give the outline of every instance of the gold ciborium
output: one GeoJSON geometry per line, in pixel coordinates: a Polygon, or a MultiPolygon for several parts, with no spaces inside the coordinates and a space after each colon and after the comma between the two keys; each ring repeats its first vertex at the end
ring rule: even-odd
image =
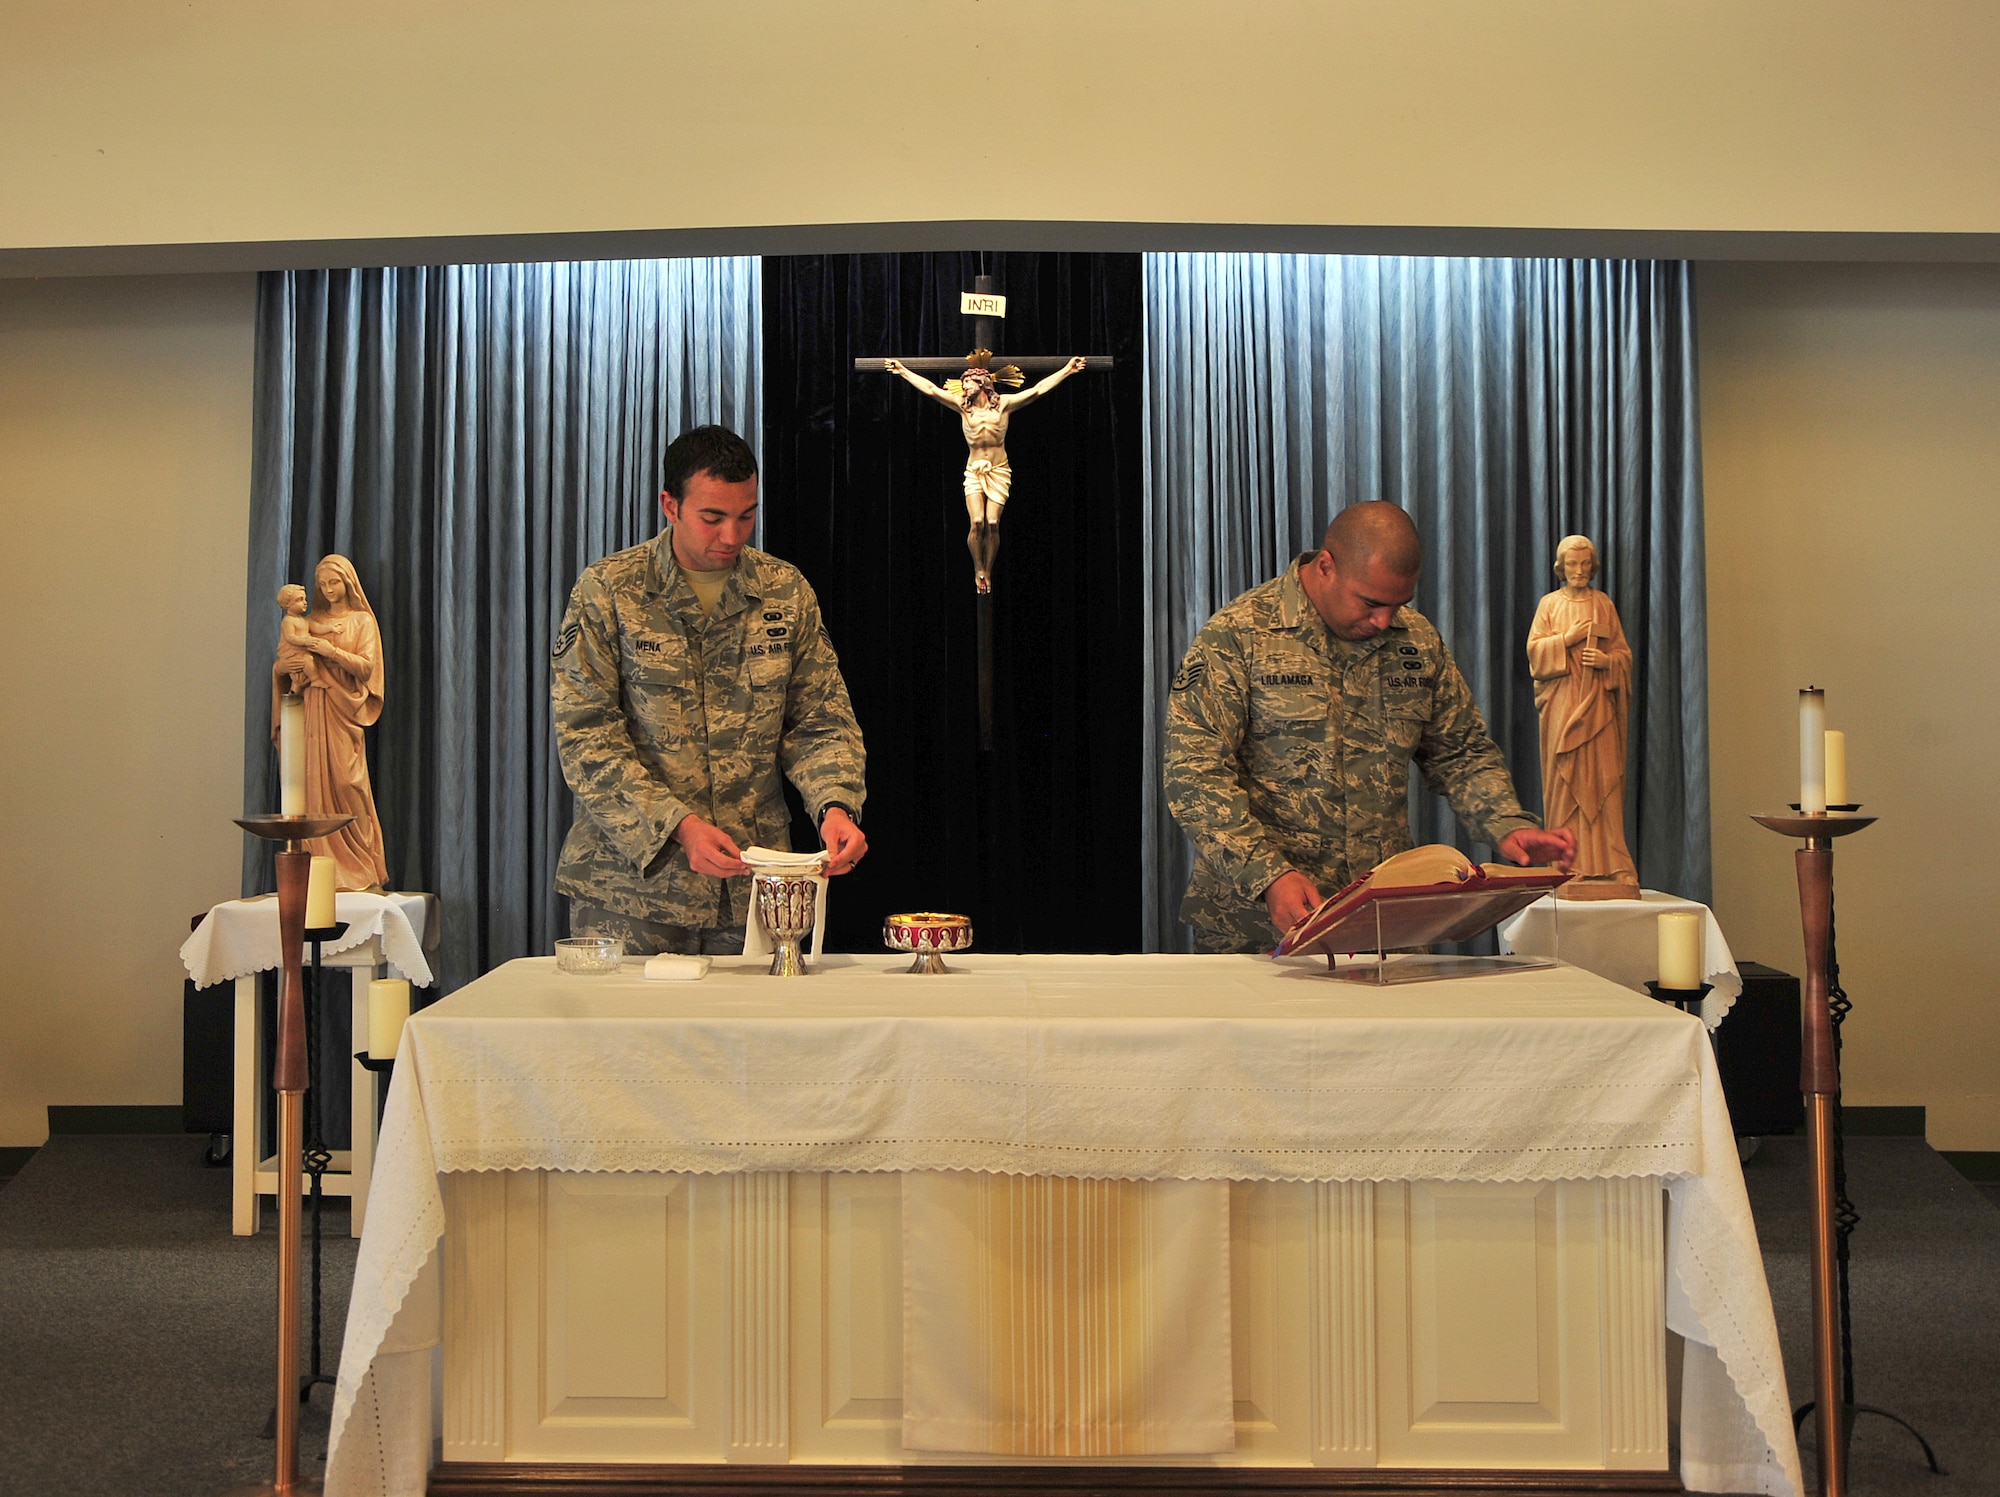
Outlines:
{"type": "Polygon", "coordinates": [[[947,973],[952,970],[943,961],[943,953],[971,950],[974,932],[969,917],[930,911],[891,915],[884,921],[884,943],[890,950],[914,954],[916,959],[908,970],[913,973],[947,973]]]}
{"type": "Polygon", "coordinates": [[[817,916],[818,887],[814,874],[758,870],[752,876],[756,913],[771,937],[774,948],[770,976],[800,977],[808,974],[801,955],[801,942],[813,931],[817,916]]]}

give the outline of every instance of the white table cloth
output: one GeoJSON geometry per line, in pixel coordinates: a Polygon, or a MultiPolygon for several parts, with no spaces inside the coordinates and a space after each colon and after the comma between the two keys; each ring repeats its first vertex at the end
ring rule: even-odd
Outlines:
{"type": "Polygon", "coordinates": [[[562,977],[547,958],[512,962],[411,1018],[388,1102],[336,1389],[327,1489],[336,1495],[420,1493],[431,1428],[424,1403],[390,1391],[422,1387],[437,1329],[432,1262],[445,1220],[437,1173],[462,1170],[737,1172],[948,1169],[1135,1179],[1500,1181],[1661,1176],[1669,1189],[1668,1326],[1687,1338],[1681,1478],[1693,1490],[1798,1494],[1799,1468],[1774,1319],[1712,1050],[1696,1020],[1572,967],[1384,989],[1327,980],[1318,959],[1278,964],[1256,956],[964,957],[957,977],[906,975],[893,957],[832,957],[806,981],[769,981],[760,962],[724,958],[702,983],[646,983],[636,962],[611,977],[562,977]]]}
{"type": "MultiPolygon", "coordinates": [[[[180,949],[181,960],[197,987],[204,987],[280,966],[283,959],[275,894],[229,901],[214,906],[180,949]]],[[[336,919],[349,925],[343,936],[322,945],[323,956],[334,956],[380,936],[391,972],[419,986],[431,986],[434,977],[425,953],[437,948],[437,922],[429,916],[435,897],[426,893],[336,893],[336,919]]]]}
{"type": "Polygon", "coordinates": [[[1503,952],[1531,955],[1559,955],[1562,960],[1643,994],[1646,983],[1658,976],[1657,916],[1673,912],[1697,913],[1704,918],[1704,980],[1714,987],[1701,1004],[1702,1021],[1714,1030],[1742,993],[1742,980],[1724,934],[1711,909],[1704,904],[1657,891],[1643,890],[1639,900],[1559,901],[1559,912],[1545,899],[1502,922],[1496,930],[1503,952]]]}

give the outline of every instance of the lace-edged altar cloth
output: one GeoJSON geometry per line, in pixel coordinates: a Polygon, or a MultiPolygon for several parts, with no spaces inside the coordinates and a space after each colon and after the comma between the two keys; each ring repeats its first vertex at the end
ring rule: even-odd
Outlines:
{"type": "Polygon", "coordinates": [[[637,963],[607,978],[562,978],[548,958],[513,961],[411,1018],[388,1102],[336,1389],[327,1491],[335,1497],[420,1494],[430,1451],[429,1349],[438,1339],[434,1254],[445,1224],[438,1172],[472,1170],[731,1172],[965,1170],[1128,1179],[1507,1181],[1659,1176],[1669,1192],[1668,1326],[1686,1338],[1681,1477],[1688,1489],[1799,1496],[1800,1472],[1774,1317],[1713,1054],[1699,1021],[1570,966],[1387,989],[1327,982],[1323,963],[1236,956],[969,956],[949,983],[902,974],[894,958],[827,956],[808,982],[771,981],[755,959],[721,959],[701,984],[647,984],[637,963]]]}

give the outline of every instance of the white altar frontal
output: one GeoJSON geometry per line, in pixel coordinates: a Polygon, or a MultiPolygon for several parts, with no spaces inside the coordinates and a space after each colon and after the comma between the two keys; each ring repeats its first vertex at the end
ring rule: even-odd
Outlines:
{"type": "Polygon", "coordinates": [[[1235,957],[953,957],[954,975],[915,976],[890,956],[826,958],[807,980],[770,980],[760,962],[723,960],[699,983],[561,976],[548,958],[512,962],[410,1019],[387,1106],[336,1391],[327,1491],[344,1496],[446,1492],[854,1486],[860,1467],[895,1467],[901,1490],[1048,1485],[1049,1464],[1131,1472],[1184,1488],[1460,1485],[1463,1470],[1507,1471],[1510,1490],[1799,1492],[1799,1468],[1771,1305],[1712,1054],[1699,1021],[1572,967],[1381,989],[1326,980],[1324,962],[1235,957]],[[1668,1469],[1667,1330],[1684,1337],[1678,1482],[1668,1469]]]}

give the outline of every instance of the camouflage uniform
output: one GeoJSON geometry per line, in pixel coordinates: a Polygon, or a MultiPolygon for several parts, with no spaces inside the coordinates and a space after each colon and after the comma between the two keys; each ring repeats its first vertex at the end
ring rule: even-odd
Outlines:
{"type": "Polygon", "coordinates": [[[780,769],[798,789],[815,822],[835,803],[859,820],[865,792],[863,742],[811,587],[790,564],[746,547],[708,617],[674,559],[669,528],[653,541],[606,557],[585,570],[574,587],[553,655],[552,701],[559,759],[580,810],[563,848],[555,883],[572,901],[649,925],[704,932],[743,927],[749,904],[748,876],[725,881],[695,872],[670,833],[690,812],[712,822],[739,844],[789,848],[789,817],[780,782],[780,769]]]}
{"type": "Polygon", "coordinates": [[[1277,939],[1261,896],[1282,874],[1297,869],[1327,895],[1409,846],[1407,765],[1414,758],[1431,788],[1441,791],[1476,838],[1495,843],[1516,829],[1539,825],[1519,804],[1507,769],[1442,638],[1430,621],[1406,606],[1383,633],[1363,642],[1342,641],[1328,629],[1305,593],[1299,570],[1307,555],[1280,577],[1247,592],[1217,613],[1198,634],[1173,681],[1166,717],[1165,786],[1169,809],[1192,841],[1196,858],[1180,914],[1206,950],[1267,950],[1277,939]]]}

